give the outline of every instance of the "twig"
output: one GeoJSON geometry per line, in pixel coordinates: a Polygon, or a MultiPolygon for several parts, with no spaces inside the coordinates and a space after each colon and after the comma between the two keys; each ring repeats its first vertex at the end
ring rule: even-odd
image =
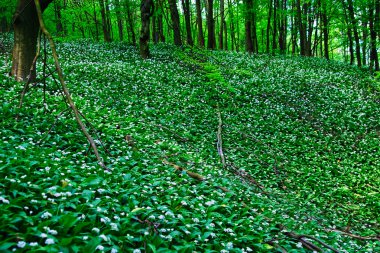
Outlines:
{"type": "Polygon", "coordinates": [[[58,56],[56,51],[55,44],[43,21],[41,8],[39,0],[34,0],[38,16],[40,27],[43,33],[45,34],[49,41],[53,56],[58,75],[63,91],[66,97],[68,103],[74,112],[75,118],[77,122],[81,129],[81,130],[88,140],[92,148],[100,166],[108,171],[110,170],[105,166],[102,158],[100,156],[96,145],[93,139],[87,130],[80,118],[80,115],[72,99],[68,89],[65,83],[62,70],[59,63],[58,56]]]}
{"type": "MultiPolygon", "coordinates": [[[[283,234],[300,242],[306,248],[315,251],[320,252],[324,252],[321,248],[310,242],[306,240],[303,239],[306,238],[317,241],[319,243],[325,247],[331,250],[336,253],[340,253],[340,252],[322,241],[321,240],[309,235],[305,235],[301,234],[302,235],[297,234],[294,232],[285,231],[283,234]]],[[[281,230],[286,230],[286,227],[284,226],[285,225],[279,224],[276,226],[281,230]]]]}
{"type": "Polygon", "coordinates": [[[162,160],[164,164],[170,165],[176,169],[177,170],[181,172],[183,171],[184,172],[189,176],[199,181],[203,181],[205,180],[203,176],[197,173],[192,172],[181,167],[175,164],[170,162],[165,159],[162,160]]]}
{"type": "Polygon", "coordinates": [[[60,116],[67,111],[68,111],[69,108],[66,108],[66,109],[57,115],[55,120],[54,122],[48,131],[37,143],[38,144],[42,142],[48,135],[52,130],[56,124],[60,116]]]}
{"type": "Polygon", "coordinates": [[[101,139],[97,132],[96,131],[95,127],[92,124],[85,116],[82,112],[78,110],[79,113],[83,118],[89,125],[93,130],[101,145],[105,151],[110,157],[111,155],[109,151],[105,146],[101,140],[101,139]]]}
{"type": "Polygon", "coordinates": [[[363,236],[357,235],[347,232],[336,229],[326,229],[326,231],[331,232],[337,232],[342,234],[343,235],[347,236],[360,240],[375,240],[380,241],[380,235],[374,236],[375,237],[363,236]]]}

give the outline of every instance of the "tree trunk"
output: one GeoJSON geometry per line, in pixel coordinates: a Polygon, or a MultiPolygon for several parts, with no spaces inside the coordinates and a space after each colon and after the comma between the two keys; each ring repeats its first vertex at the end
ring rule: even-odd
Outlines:
{"type": "Polygon", "coordinates": [[[190,1],[188,0],[182,0],[182,4],[185,20],[186,31],[187,39],[187,44],[191,46],[193,46],[193,42],[191,30],[190,12],[190,1]]]}
{"type": "Polygon", "coordinates": [[[223,35],[225,23],[224,14],[224,0],[220,0],[220,19],[219,36],[219,49],[222,50],[223,50],[223,35]]]}
{"type": "Polygon", "coordinates": [[[122,21],[121,8],[119,0],[115,0],[116,13],[118,29],[119,36],[119,40],[122,41],[123,41],[123,26],[122,21]]]}
{"type": "Polygon", "coordinates": [[[273,1],[271,0],[269,2],[269,8],[267,22],[266,39],[266,53],[269,53],[270,51],[270,37],[271,23],[272,9],[273,1]]]}
{"type": "Polygon", "coordinates": [[[230,27],[231,45],[231,49],[234,50],[235,46],[235,36],[234,15],[233,7],[231,1],[232,0],[228,0],[228,12],[230,19],[230,27]]]}
{"type": "Polygon", "coordinates": [[[329,24],[327,16],[327,8],[326,3],[327,2],[323,1],[323,5],[322,10],[323,8],[322,15],[322,22],[323,26],[322,31],[323,29],[323,34],[324,46],[323,44],[324,52],[324,56],[328,61],[329,59],[329,48],[328,41],[329,43],[328,26],[329,24]]]}
{"type": "Polygon", "coordinates": [[[277,48],[277,38],[276,40],[277,32],[277,14],[278,0],[274,0],[273,7],[273,27],[272,44],[272,51],[274,54],[277,48]]]}
{"type": "Polygon", "coordinates": [[[355,48],[357,61],[358,67],[360,67],[362,66],[361,61],[361,55],[360,50],[361,52],[360,45],[360,41],[358,32],[357,27],[357,21],[355,17],[352,0],[347,0],[348,4],[348,7],[349,15],[353,28],[355,43],[355,48]]]}
{"type": "Polygon", "coordinates": [[[374,18],[375,7],[373,3],[370,3],[369,16],[370,40],[370,68],[373,69],[374,67],[375,71],[379,71],[380,70],[379,66],[379,62],[377,50],[377,32],[375,28],[375,24],[376,18],[374,18]]]}
{"type": "Polygon", "coordinates": [[[174,36],[174,44],[178,46],[182,45],[181,34],[180,26],[180,22],[179,15],[177,7],[176,0],[168,0],[171,16],[172,23],[174,36]]]}
{"type": "Polygon", "coordinates": [[[163,14],[163,10],[164,12],[162,4],[163,4],[162,0],[159,0],[158,3],[159,11],[157,11],[157,27],[158,37],[160,42],[165,42],[165,39],[163,27],[163,17],[162,12],[163,14]]]}
{"type": "Polygon", "coordinates": [[[208,37],[207,48],[210,49],[215,49],[216,42],[215,39],[215,25],[213,13],[213,0],[207,0],[208,4],[207,19],[208,37]]]}
{"type": "Polygon", "coordinates": [[[251,27],[252,29],[252,17],[253,1],[251,0],[245,0],[245,35],[246,47],[246,51],[251,54],[252,52],[253,54],[253,49],[252,32],[251,27]]]}
{"type": "Polygon", "coordinates": [[[141,21],[140,42],[140,54],[143,59],[146,59],[150,57],[149,47],[148,42],[149,42],[150,30],[150,17],[153,15],[154,11],[154,7],[153,0],[141,0],[140,12],[141,14],[141,21]]]}
{"type": "Polygon", "coordinates": [[[131,35],[132,44],[135,46],[136,46],[136,37],[134,29],[132,13],[131,11],[130,4],[129,0],[126,1],[127,19],[127,25],[129,32],[131,35]]]}
{"type": "MultiPolygon", "coordinates": [[[[14,16],[14,44],[12,56],[12,67],[11,74],[19,82],[28,80],[29,75],[30,73],[30,80],[34,81],[36,77],[36,69],[34,64],[32,71],[31,70],[35,55],[36,55],[38,31],[39,31],[39,23],[36,8],[34,1],[24,0],[19,0],[17,6],[14,16]]],[[[41,8],[43,12],[53,0],[41,0],[41,8]]]]}
{"type": "Polygon", "coordinates": [[[64,33],[63,22],[62,24],[61,6],[60,1],[54,1],[54,10],[56,22],[56,32],[61,35],[65,35],[64,33]]]}
{"type": "Polygon", "coordinates": [[[297,9],[297,22],[299,27],[300,43],[300,54],[302,55],[306,55],[306,31],[304,23],[302,16],[302,11],[301,7],[300,0],[298,0],[296,1],[297,9]]]}
{"type": "Polygon", "coordinates": [[[104,37],[104,41],[106,42],[110,42],[111,40],[110,32],[108,22],[104,5],[104,0],[99,0],[100,11],[101,13],[102,21],[102,25],[104,37]]]}
{"type": "Polygon", "coordinates": [[[198,29],[198,44],[200,47],[204,47],[205,43],[203,32],[202,16],[201,9],[201,4],[200,0],[196,0],[196,17],[198,29]]]}

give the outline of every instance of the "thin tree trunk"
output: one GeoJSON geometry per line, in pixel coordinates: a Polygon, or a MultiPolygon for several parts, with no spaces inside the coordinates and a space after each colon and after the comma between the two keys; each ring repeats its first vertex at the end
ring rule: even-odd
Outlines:
{"type": "Polygon", "coordinates": [[[375,19],[374,14],[375,13],[376,15],[375,8],[375,7],[373,3],[370,3],[369,14],[369,18],[370,38],[370,68],[373,69],[373,67],[375,71],[379,71],[380,70],[379,65],[379,60],[377,50],[377,32],[375,28],[376,17],[375,19]]]}
{"type": "Polygon", "coordinates": [[[253,49],[252,32],[251,27],[252,29],[252,17],[253,1],[251,0],[245,0],[246,12],[245,15],[245,35],[246,47],[246,51],[249,53],[253,53],[253,49]]]}
{"type": "Polygon", "coordinates": [[[200,0],[196,0],[196,17],[198,29],[198,44],[200,47],[204,47],[205,43],[203,32],[202,16],[201,9],[201,2],[200,0]]]}
{"type": "Polygon", "coordinates": [[[153,0],[141,0],[140,10],[141,16],[141,21],[140,42],[140,54],[143,59],[145,59],[150,57],[149,46],[148,44],[150,35],[150,17],[153,15],[154,11],[154,7],[153,0]]]}
{"type": "Polygon", "coordinates": [[[126,1],[127,19],[127,26],[129,31],[131,35],[132,43],[135,47],[136,45],[136,35],[134,30],[133,19],[131,10],[130,5],[130,1],[128,0],[126,1]]]}
{"type": "Polygon", "coordinates": [[[168,0],[171,16],[172,23],[174,36],[174,44],[178,46],[182,45],[181,34],[180,25],[180,21],[177,7],[176,0],[168,0]]]}
{"type": "Polygon", "coordinates": [[[115,0],[116,14],[118,27],[119,39],[121,41],[123,41],[124,38],[123,33],[123,26],[122,21],[121,8],[119,0],[115,0]]]}
{"type": "Polygon", "coordinates": [[[322,31],[323,29],[323,34],[324,46],[323,44],[324,52],[324,56],[328,61],[329,59],[329,37],[328,28],[329,24],[327,16],[327,8],[326,3],[324,0],[323,3],[322,10],[323,8],[322,15],[322,22],[323,26],[322,31]]]}
{"type": "Polygon", "coordinates": [[[219,36],[219,49],[222,50],[223,50],[223,35],[225,22],[224,17],[224,0],[220,0],[220,19],[219,36]]]}
{"type": "Polygon", "coordinates": [[[106,42],[110,42],[111,40],[110,33],[109,29],[108,22],[106,15],[106,13],[104,5],[104,0],[99,0],[100,12],[101,12],[102,22],[103,31],[104,37],[104,41],[106,42]]]}
{"type": "Polygon", "coordinates": [[[355,17],[352,0],[347,0],[348,4],[348,7],[349,15],[353,28],[355,42],[355,46],[356,56],[358,67],[360,67],[362,66],[361,61],[361,56],[360,41],[357,26],[357,21],[355,17]]]}
{"type": "Polygon", "coordinates": [[[232,0],[228,0],[228,11],[230,22],[230,29],[231,45],[231,49],[234,50],[235,46],[235,35],[234,14],[233,7],[231,1],[232,0]]]}
{"type": "Polygon", "coordinates": [[[190,1],[188,0],[181,0],[184,14],[185,19],[185,23],[187,39],[187,44],[191,46],[193,46],[193,42],[191,29],[190,12],[190,1]]]}
{"type": "Polygon", "coordinates": [[[278,0],[274,0],[273,7],[273,27],[272,44],[272,50],[274,54],[277,48],[277,38],[276,40],[277,32],[277,14],[278,0]]]}
{"type": "Polygon", "coordinates": [[[267,23],[266,38],[266,53],[269,53],[270,51],[270,38],[271,22],[272,10],[273,0],[270,0],[269,3],[269,7],[267,23]]]}
{"type": "Polygon", "coordinates": [[[207,48],[210,49],[215,49],[216,42],[215,39],[215,23],[213,13],[213,0],[207,0],[208,4],[207,19],[208,37],[207,48]]]}

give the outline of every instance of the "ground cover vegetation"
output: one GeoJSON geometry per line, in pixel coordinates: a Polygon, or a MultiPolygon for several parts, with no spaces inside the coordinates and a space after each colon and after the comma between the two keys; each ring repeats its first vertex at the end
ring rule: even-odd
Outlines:
{"type": "MultiPolygon", "coordinates": [[[[37,65],[37,80],[27,94],[21,109],[17,105],[22,87],[8,75],[11,63],[7,53],[1,53],[0,99],[2,104],[0,126],[1,137],[0,154],[1,191],[0,196],[0,250],[23,252],[264,252],[374,252],[380,251],[379,140],[380,135],[378,82],[365,70],[337,62],[313,58],[259,55],[222,51],[213,51],[159,43],[151,48],[151,59],[142,60],[136,48],[125,43],[100,43],[87,40],[57,43],[57,47],[67,84],[77,106],[84,115],[108,169],[99,166],[65,102],[55,79],[56,73],[51,72],[39,61],[37,65]]],[[[12,40],[3,39],[4,48],[11,47],[12,40]]],[[[49,55],[45,61],[52,67],[53,60],[49,55]]]]}

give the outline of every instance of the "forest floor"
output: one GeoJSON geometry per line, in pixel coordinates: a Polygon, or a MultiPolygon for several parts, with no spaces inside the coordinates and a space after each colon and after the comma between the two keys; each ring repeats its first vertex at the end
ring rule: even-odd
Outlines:
{"type": "MultiPolygon", "coordinates": [[[[380,84],[366,71],[342,63],[313,58],[259,55],[180,48],[163,44],[152,46],[152,59],[142,61],[134,47],[118,43],[100,44],[87,41],[58,43],[58,51],[67,84],[90,132],[95,139],[108,170],[99,166],[63,98],[54,74],[43,80],[43,65],[39,63],[38,68],[40,80],[27,92],[22,109],[17,108],[22,87],[8,76],[10,65],[9,54],[0,54],[0,137],[0,252],[156,252],[380,252],[380,111],[378,89],[380,84]]],[[[47,74],[54,68],[49,55],[47,74]]]]}

